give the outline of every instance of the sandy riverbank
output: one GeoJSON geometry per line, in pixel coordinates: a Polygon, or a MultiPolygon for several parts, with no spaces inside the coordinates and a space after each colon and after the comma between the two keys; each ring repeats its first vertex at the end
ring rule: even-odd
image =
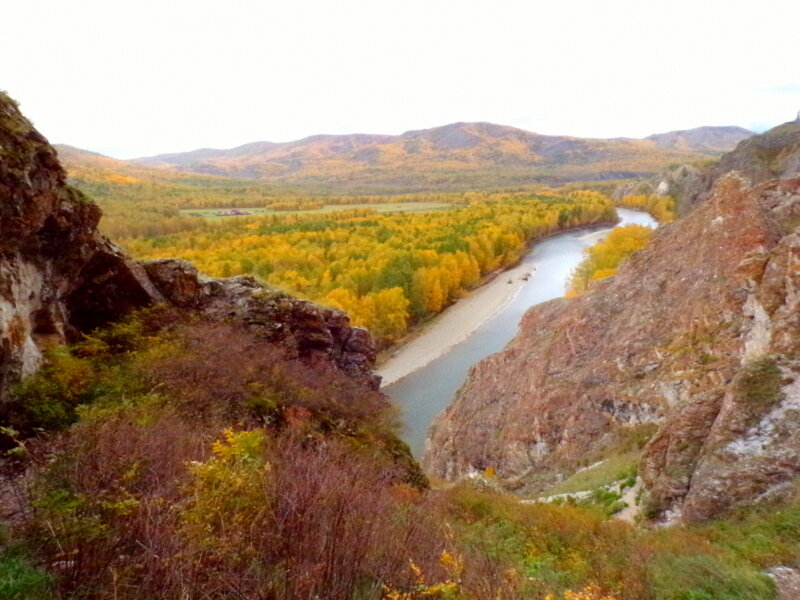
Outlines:
{"type": "MultiPolygon", "coordinates": [[[[415,338],[399,348],[375,372],[383,378],[382,385],[387,386],[425,366],[471,335],[481,325],[501,310],[515,298],[525,283],[524,276],[534,273],[535,267],[524,262],[499,274],[492,280],[472,292],[449,307],[424,327],[415,338]]],[[[587,246],[591,246],[605,237],[612,227],[587,232],[579,238],[587,246]]]]}
{"type": "Polygon", "coordinates": [[[525,282],[523,278],[534,270],[531,265],[523,263],[501,273],[491,281],[472,292],[449,307],[428,324],[420,335],[395,351],[391,358],[377,369],[376,373],[383,377],[383,386],[388,385],[423,367],[469,336],[472,332],[513,300],[525,282]]]}

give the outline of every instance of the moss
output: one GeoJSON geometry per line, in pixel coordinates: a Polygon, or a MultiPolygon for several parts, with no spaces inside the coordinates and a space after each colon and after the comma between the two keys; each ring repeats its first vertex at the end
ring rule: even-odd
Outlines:
{"type": "Polygon", "coordinates": [[[736,394],[739,401],[749,412],[748,425],[752,425],[774,406],[783,400],[785,396],[781,388],[782,380],[782,374],[775,357],[763,357],[748,364],[739,376],[736,386],[736,394]]]}

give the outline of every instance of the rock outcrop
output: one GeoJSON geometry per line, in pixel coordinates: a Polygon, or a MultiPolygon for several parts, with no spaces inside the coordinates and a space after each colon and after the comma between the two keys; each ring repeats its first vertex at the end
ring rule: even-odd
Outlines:
{"type": "Polygon", "coordinates": [[[192,264],[174,259],[161,259],[142,263],[151,281],[166,300],[179,307],[198,310],[214,319],[233,319],[245,324],[262,338],[282,346],[288,357],[301,359],[309,363],[328,362],[352,376],[363,379],[371,388],[378,389],[381,380],[371,372],[376,356],[373,340],[367,329],[350,326],[349,317],[343,312],[286,296],[267,289],[251,277],[211,278],[201,276],[192,264]]]}
{"type": "Polygon", "coordinates": [[[80,334],[121,318],[128,311],[166,300],[179,307],[203,311],[212,316],[237,318],[259,329],[273,341],[280,342],[290,355],[309,361],[327,361],[377,388],[378,380],[369,371],[374,361],[373,341],[365,330],[350,327],[346,314],[270,293],[251,278],[205,279],[191,265],[177,261],[158,261],[142,264],[131,259],[96,230],[102,211],[74,188],[69,187],[54,149],[20,112],[14,102],[0,92],[0,409],[8,399],[8,392],[21,378],[34,372],[41,362],[43,350],[48,346],[76,340],[80,334]]]}
{"type": "Polygon", "coordinates": [[[65,174],[58,162],[55,151],[21,114],[14,103],[4,95],[0,95],[0,402],[18,378],[37,370],[45,346],[74,338],[78,332],[100,325],[132,308],[160,299],[160,294],[149,281],[142,267],[126,257],[114,245],[97,233],[100,210],[79,192],[65,185],[65,174]]]}
{"type": "Polygon", "coordinates": [[[507,488],[528,491],[541,490],[582,466],[588,457],[611,453],[636,430],[658,429],[643,452],[640,470],[646,489],[650,516],[695,521],[713,516],[732,506],[781,493],[800,472],[800,438],[797,434],[800,403],[800,384],[793,379],[800,370],[800,233],[794,230],[800,216],[800,180],[775,181],[751,189],[745,180],[732,174],[718,181],[709,199],[683,220],[658,230],[650,247],[634,255],[614,278],[598,283],[591,293],[575,300],[557,300],[532,309],[524,318],[518,336],[506,349],[476,365],[454,402],[435,424],[428,440],[426,467],[431,473],[451,480],[491,466],[507,488]]]}

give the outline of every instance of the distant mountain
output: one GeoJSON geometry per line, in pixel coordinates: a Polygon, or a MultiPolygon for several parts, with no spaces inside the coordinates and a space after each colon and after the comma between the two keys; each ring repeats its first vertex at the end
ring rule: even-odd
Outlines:
{"type": "Polygon", "coordinates": [[[256,142],[228,150],[204,149],[183,153],[164,154],[132,160],[135,164],[168,170],[259,179],[282,183],[365,191],[409,191],[440,189],[459,189],[539,183],[556,184],[570,181],[618,179],[647,176],[661,171],[669,164],[697,161],[731,149],[751,132],[737,127],[709,127],[657,135],[646,139],[595,139],[542,135],[507,126],[484,123],[454,123],[430,129],[410,131],[398,136],[357,134],[349,135],[319,135],[286,143],[256,142]]]}
{"type": "Polygon", "coordinates": [[[655,142],[659,148],[670,149],[682,149],[713,153],[722,153],[730,151],[741,141],[755,135],[752,131],[736,126],[712,127],[706,126],[693,129],[673,131],[665,133],[651,135],[644,139],[655,142]]]}

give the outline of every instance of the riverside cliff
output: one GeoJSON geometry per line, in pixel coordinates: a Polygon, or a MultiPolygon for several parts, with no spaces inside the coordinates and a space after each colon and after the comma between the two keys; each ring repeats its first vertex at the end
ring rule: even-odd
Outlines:
{"type": "MultiPolygon", "coordinates": [[[[557,300],[532,309],[523,320],[518,336],[505,350],[476,365],[453,403],[433,426],[427,443],[426,468],[433,474],[450,480],[492,468],[504,487],[531,494],[548,488],[593,460],[617,455],[633,437],[649,439],[641,454],[639,472],[645,488],[644,508],[649,518],[696,521],[716,516],[735,506],[776,497],[789,490],[800,469],[800,439],[797,435],[800,389],[796,381],[800,343],[798,304],[800,234],[796,230],[800,209],[800,180],[775,180],[754,187],[738,174],[719,177],[707,198],[686,219],[658,230],[650,247],[634,255],[613,279],[598,283],[588,295],[574,300],[557,300]]],[[[740,144],[746,149],[773,145],[768,133],[740,144]]],[[[729,156],[721,162],[735,164],[742,156],[729,156]]],[[[791,151],[776,151],[779,157],[791,156],[791,151]]]]}

